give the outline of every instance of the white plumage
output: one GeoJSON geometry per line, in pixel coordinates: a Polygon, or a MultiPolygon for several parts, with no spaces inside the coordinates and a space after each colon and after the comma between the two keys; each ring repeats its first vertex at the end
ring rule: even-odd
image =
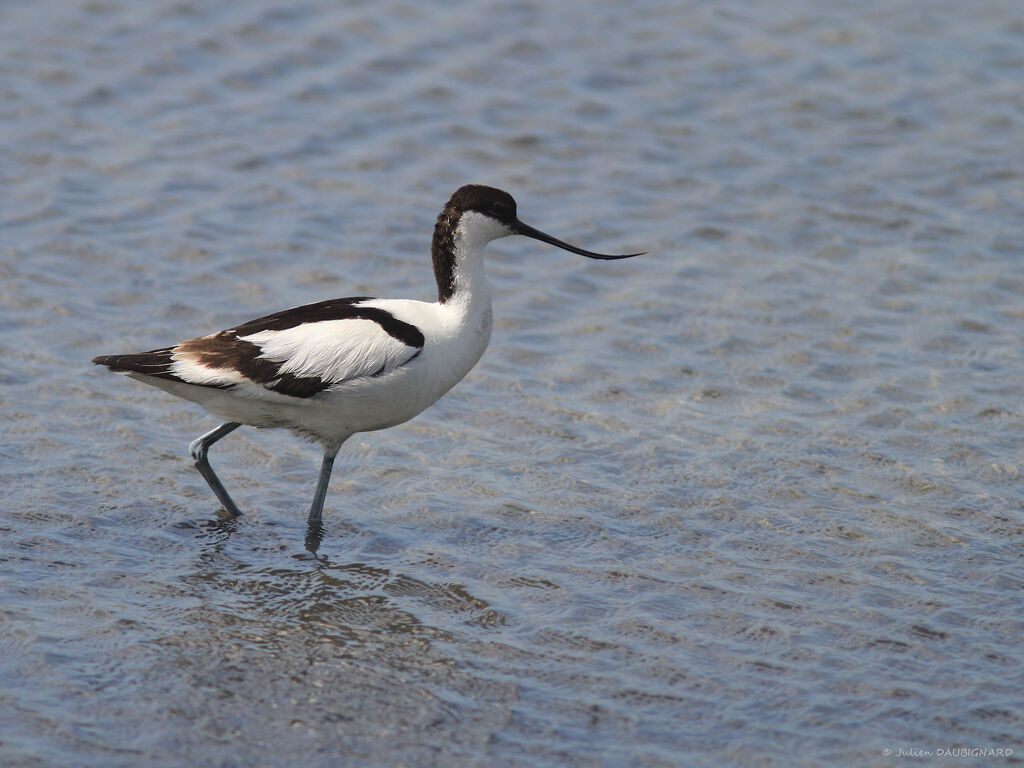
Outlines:
{"type": "Polygon", "coordinates": [[[476,364],[488,344],[492,324],[491,301],[482,259],[483,249],[491,240],[513,234],[522,234],[592,258],[617,259],[640,254],[607,255],[584,251],[519,222],[514,201],[506,192],[474,184],[458,189],[438,217],[431,248],[439,296],[437,302],[376,299],[365,297],[332,300],[294,308],[254,320],[231,329],[146,353],[97,357],[92,361],[198,404],[227,422],[193,442],[191,451],[197,467],[229,514],[242,514],[209,465],[206,453],[212,444],[241,425],[286,428],[324,445],[324,460],[309,516],[310,528],[318,528],[335,454],[351,434],[390,427],[411,419],[442,396],[476,364]]]}

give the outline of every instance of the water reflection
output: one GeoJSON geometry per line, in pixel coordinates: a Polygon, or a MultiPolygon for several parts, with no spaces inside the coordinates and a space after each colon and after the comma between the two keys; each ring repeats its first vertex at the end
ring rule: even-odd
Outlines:
{"type": "MultiPolygon", "coordinates": [[[[236,517],[226,513],[222,509],[217,512],[218,517],[211,520],[205,520],[194,526],[188,523],[180,523],[177,527],[196,527],[202,534],[200,538],[203,548],[207,551],[221,551],[226,543],[239,528],[247,523],[246,515],[236,517]]],[[[315,557],[327,533],[327,529],[322,522],[307,526],[304,541],[305,549],[315,557]]]]}
{"type": "Polygon", "coordinates": [[[324,538],[325,530],[321,521],[307,526],[307,532],[305,538],[305,545],[307,550],[315,556],[324,538]]]}
{"type": "Polygon", "coordinates": [[[205,521],[199,524],[198,529],[201,535],[200,540],[204,550],[217,552],[222,551],[225,545],[242,523],[240,518],[230,517],[218,517],[217,519],[205,521]]]}
{"type": "Polygon", "coordinates": [[[319,550],[325,538],[333,533],[344,538],[345,524],[340,524],[334,529],[323,524],[307,528],[304,552],[297,552],[291,543],[295,525],[263,524],[255,514],[232,520],[212,520],[196,526],[197,549],[191,573],[182,579],[206,606],[223,606],[203,610],[202,626],[227,628],[240,622],[259,628],[255,635],[264,638],[297,633],[344,644],[366,633],[383,633],[422,637],[450,636],[453,619],[456,625],[486,627],[503,624],[506,618],[483,599],[472,594],[464,584],[426,579],[423,569],[408,561],[405,550],[385,535],[361,542],[354,536],[349,542],[350,550],[373,556],[373,560],[334,557],[319,550]],[[375,538],[384,538],[385,547],[376,546],[375,538]]]}

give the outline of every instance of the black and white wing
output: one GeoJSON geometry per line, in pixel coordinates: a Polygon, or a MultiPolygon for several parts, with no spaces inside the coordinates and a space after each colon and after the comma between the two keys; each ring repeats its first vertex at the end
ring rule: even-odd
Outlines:
{"type": "Polygon", "coordinates": [[[237,389],[257,385],[266,390],[297,398],[311,397],[327,389],[355,379],[382,376],[416,359],[425,344],[423,334],[416,326],[398,319],[392,312],[373,305],[374,300],[366,296],[326,301],[294,308],[254,320],[233,328],[166,348],[138,354],[96,357],[93,361],[114,371],[174,380],[191,385],[227,389],[237,389]]]}

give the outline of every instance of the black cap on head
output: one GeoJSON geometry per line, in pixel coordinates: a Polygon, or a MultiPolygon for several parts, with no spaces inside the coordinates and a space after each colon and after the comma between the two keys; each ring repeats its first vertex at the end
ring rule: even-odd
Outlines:
{"type": "Polygon", "coordinates": [[[502,190],[482,185],[465,185],[456,191],[450,199],[446,207],[455,209],[460,212],[473,211],[487,215],[507,225],[511,226],[516,220],[517,207],[515,201],[510,194],[502,190]]]}

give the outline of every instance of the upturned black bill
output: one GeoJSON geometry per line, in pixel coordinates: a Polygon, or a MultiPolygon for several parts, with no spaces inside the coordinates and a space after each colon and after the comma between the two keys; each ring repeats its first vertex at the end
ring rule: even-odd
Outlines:
{"type": "Polygon", "coordinates": [[[542,241],[551,244],[564,250],[595,259],[612,260],[629,258],[643,254],[644,252],[614,255],[604,254],[589,251],[576,247],[523,223],[517,219],[512,227],[514,233],[542,241]]]}

